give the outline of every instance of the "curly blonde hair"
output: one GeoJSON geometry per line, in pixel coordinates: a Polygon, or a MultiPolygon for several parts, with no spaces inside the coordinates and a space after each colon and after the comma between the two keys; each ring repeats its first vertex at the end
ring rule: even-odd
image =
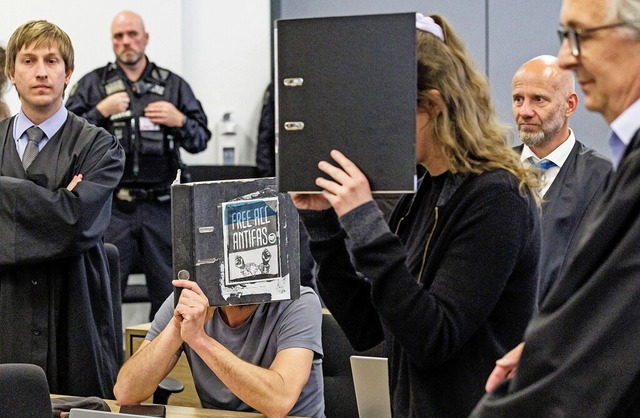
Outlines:
{"type": "Polygon", "coordinates": [[[540,179],[536,173],[522,165],[518,155],[510,146],[507,126],[499,122],[490,99],[489,88],[486,78],[476,70],[461,41],[454,32],[450,24],[440,15],[430,15],[441,27],[444,34],[444,42],[430,33],[417,30],[417,60],[418,108],[427,112],[434,123],[429,123],[428,128],[435,144],[440,145],[452,173],[469,173],[478,174],[495,169],[503,169],[513,174],[520,181],[520,189],[529,188],[537,199],[536,191],[540,186],[540,179]]]}

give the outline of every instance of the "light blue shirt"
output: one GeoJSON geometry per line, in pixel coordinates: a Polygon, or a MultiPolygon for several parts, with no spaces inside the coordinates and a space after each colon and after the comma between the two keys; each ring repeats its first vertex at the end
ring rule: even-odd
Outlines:
{"type": "Polygon", "coordinates": [[[15,119],[13,127],[13,136],[16,142],[16,148],[21,159],[24,153],[28,140],[26,133],[27,129],[33,126],[38,126],[45,134],[42,140],[39,144],[39,150],[41,150],[58,131],[66,121],[68,112],[66,108],[61,104],[60,108],[48,119],[39,125],[35,125],[23,112],[22,107],[20,110],[15,119]]]}
{"type": "Polygon", "coordinates": [[[617,169],[627,147],[630,143],[634,135],[640,128],[640,99],[638,99],[611,123],[612,134],[609,139],[609,142],[613,157],[612,162],[615,170],[617,169]]]}

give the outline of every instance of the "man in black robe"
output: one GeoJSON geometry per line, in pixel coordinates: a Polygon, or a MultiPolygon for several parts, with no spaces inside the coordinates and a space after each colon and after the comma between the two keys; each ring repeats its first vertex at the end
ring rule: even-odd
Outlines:
{"type": "Polygon", "coordinates": [[[612,130],[609,140],[615,169],[604,191],[587,215],[569,249],[557,280],[529,325],[523,343],[499,360],[487,383],[488,394],[479,402],[471,417],[623,417],[640,416],[640,25],[640,2],[636,0],[563,0],[560,16],[561,26],[559,32],[562,42],[558,60],[560,68],[573,70],[585,94],[585,104],[588,109],[602,114],[612,130]]]}
{"type": "Polygon", "coordinates": [[[113,312],[121,307],[112,305],[109,274],[103,236],[110,220],[112,194],[123,172],[125,154],[113,136],[67,111],[63,105],[63,95],[74,68],[72,44],[66,33],[51,23],[42,20],[27,22],[15,31],[8,43],[5,71],[16,88],[22,103],[18,115],[0,122],[0,315],[0,363],[31,363],[42,367],[47,374],[50,392],[72,395],[110,397],[118,370],[119,347],[117,343],[113,312]]]}
{"type": "Polygon", "coordinates": [[[563,262],[567,249],[588,209],[601,194],[612,169],[611,161],[579,142],[569,127],[569,117],[574,114],[578,104],[574,78],[571,72],[559,69],[556,57],[547,55],[533,58],[522,65],[513,77],[512,86],[512,107],[514,116],[523,145],[515,148],[520,153],[523,163],[541,168],[543,184],[539,193],[543,199],[542,208],[542,242],[538,296],[539,304],[543,301],[556,279],[563,262]]]}

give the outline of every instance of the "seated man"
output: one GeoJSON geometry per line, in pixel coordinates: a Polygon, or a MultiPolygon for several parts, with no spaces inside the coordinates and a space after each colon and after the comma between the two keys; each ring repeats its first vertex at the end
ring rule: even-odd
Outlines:
{"type": "Polygon", "coordinates": [[[179,300],[174,310],[174,295],[167,298],[155,317],[145,340],[137,351],[123,366],[119,373],[114,391],[118,403],[124,405],[140,403],[152,395],[159,383],[173,369],[183,349],[190,363],[195,385],[203,407],[241,411],[257,411],[268,416],[292,415],[314,417],[324,417],[321,332],[322,313],[317,295],[310,288],[302,287],[300,299],[251,305],[210,307],[206,296],[195,282],[184,280],[174,280],[173,285],[182,288],[179,300]]]}

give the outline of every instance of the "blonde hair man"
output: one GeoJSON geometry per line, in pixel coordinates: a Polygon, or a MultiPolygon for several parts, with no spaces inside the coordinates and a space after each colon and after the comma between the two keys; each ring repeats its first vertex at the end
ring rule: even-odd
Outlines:
{"type": "Polygon", "coordinates": [[[18,92],[22,107],[16,116],[0,121],[0,224],[0,313],[0,328],[4,331],[0,348],[0,363],[34,363],[46,371],[50,392],[82,396],[111,397],[118,366],[120,350],[114,320],[111,287],[103,238],[109,222],[112,194],[123,172],[124,155],[117,141],[107,132],[68,112],[63,105],[63,95],[74,68],[73,47],[67,34],[54,24],[41,20],[25,23],[9,39],[5,72],[18,92]]]}

